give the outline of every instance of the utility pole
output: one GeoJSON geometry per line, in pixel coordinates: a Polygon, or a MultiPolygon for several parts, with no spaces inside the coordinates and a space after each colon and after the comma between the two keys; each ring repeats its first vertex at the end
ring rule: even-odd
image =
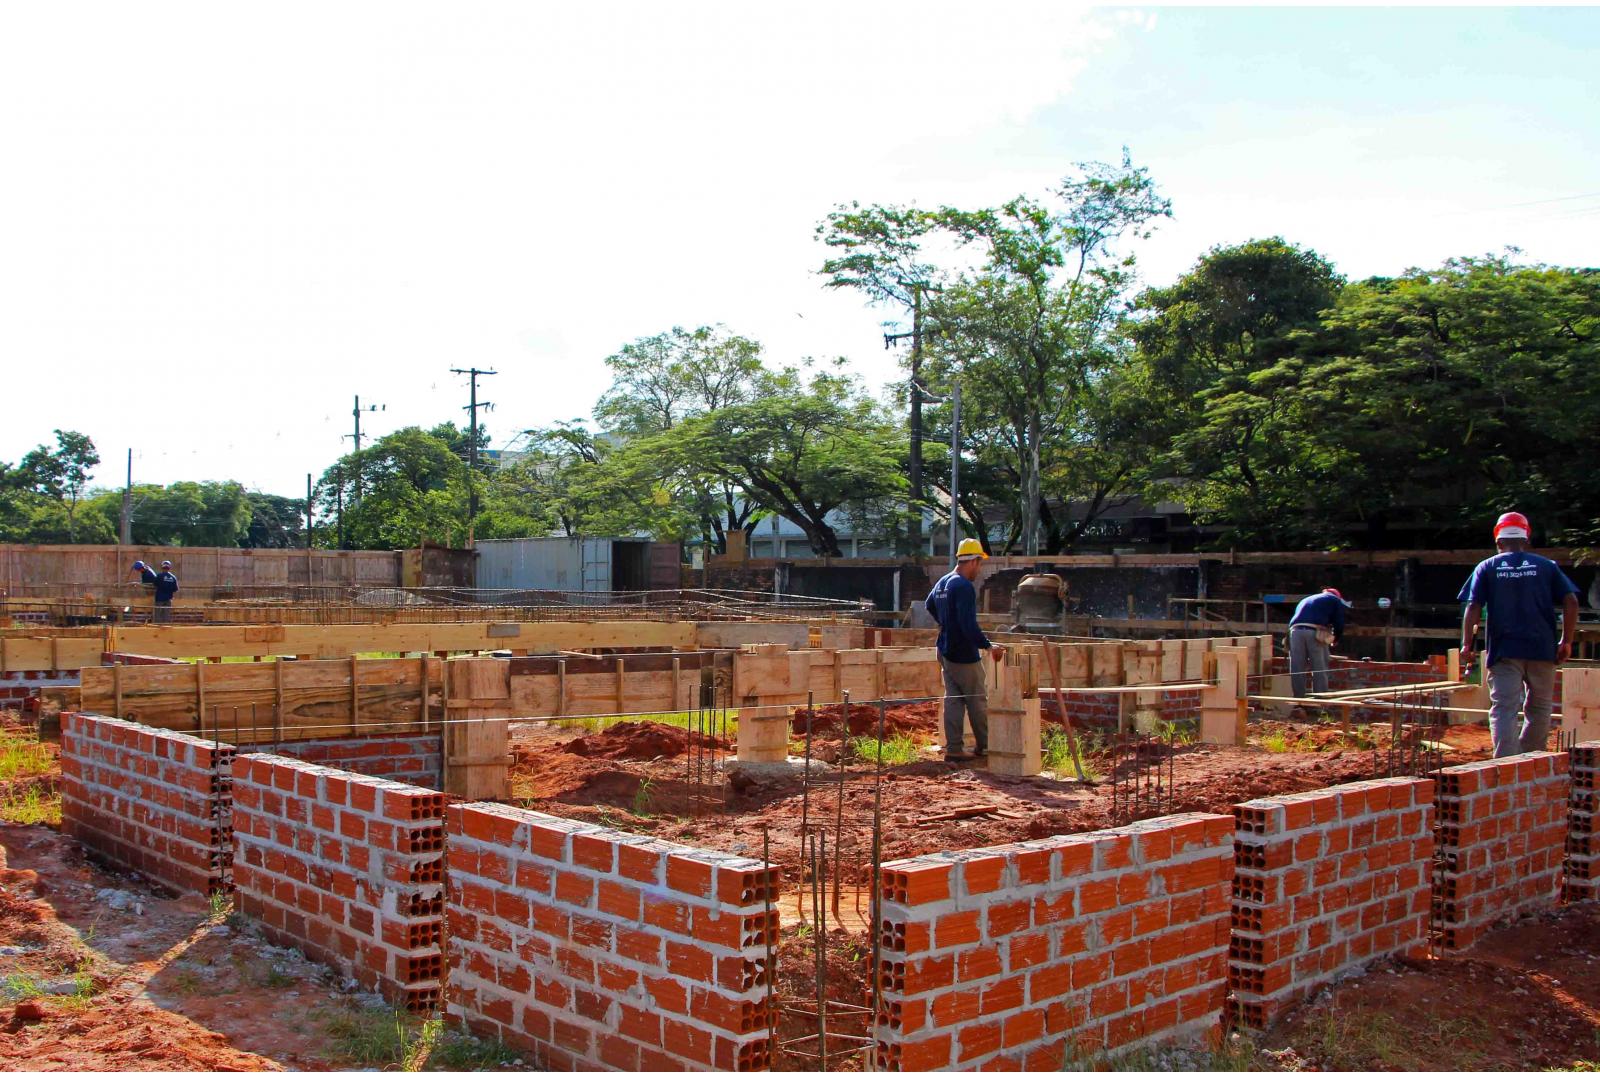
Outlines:
{"type": "Polygon", "coordinates": [[[312,552],[313,530],[313,479],[312,474],[308,472],[307,477],[306,524],[305,549],[306,559],[306,584],[308,588],[312,583],[312,552]]]}
{"type": "Polygon", "coordinates": [[[912,392],[910,402],[910,458],[909,462],[910,510],[907,545],[910,554],[920,556],[922,544],[921,530],[924,499],[922,437],[922,406],[924,399],[919,390],[922,353],[922,314],[921,299],[923,288],[921,283],[909,283],[912,301],[912,329],[909,334],[904,333],[883,335],[886,349],[909,336],[911,342],[910,364],[912,392]]]}
{"type": "MultiPolygon", "coordinates": [[[[353,412],[354,426],[353,437],[354,454],[359,455],[361,448],[361,416],[363,412],[374,412],[386,410],[386,405],[369,405],[363,408],[360,401],[359,395],[355,395],[353,412]]],[[[361,471],[358,465],[354,479],[355,489],[352,501],[352,508],[361,496],[361,471]]]]}
{"type": "Polygon", "coordinates": [[[342,466],[336,466],[335,490],[336,496],[336,510],[337,548],[345,551],[346,545],[342,516],[343,508],[342,466]]]}
{"type": "Polygon", "coordinates": [[[127,456],[127,479],[122,497],[119,534],[119,543],[124,546],[130,546],[132,542],[131,537],[132,508],[131,491],[132,448],[129,448],[127,456]]]}
{"type": "Polygon", "coordinates": [[[951,477],[950,497],[949,538],[951,564],[954,565],[958,542],[959,524],[959,472],[960,450],[961,396],[959,381],[953,381],[952,392],[951,459],[950,463],[951,477]]]}
{"type": "Polygon", "coordinates": [[[467,527],[468,546],[472,544],[473,530],[477,507],[476,475],[478,434],[477,413],[479,408],[492,409],[492,402],[478,402],[476,384],[479,376],[488,376],[497,374],[495,370],[471,368],[467,369],[450,369],[453,373],[470,375],[470,394],[469,405],[465,407],[470,413],[468,460],[469,511],[467,527]]]}

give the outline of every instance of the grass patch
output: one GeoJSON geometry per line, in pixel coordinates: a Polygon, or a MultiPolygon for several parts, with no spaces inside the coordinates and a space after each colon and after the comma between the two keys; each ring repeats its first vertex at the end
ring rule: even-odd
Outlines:
{"type": "Polygon", "coordinates": [[[42,785],[28,785],[19,790],[13,790],[0,800],[0,821],[16,825],[60,825],[62,800],[59,791],[49,791],[42,785]]]}
{"type": "MultiPolygon", "coordinates": [[[[1058,776],[1076,778],[1071,749],[1071,742],[1066,731],[1059,728],[1049,728],[1042,733],[1041,758],[1043,769],[1058,776]]],[[[1081,760],[1086,778],[1091,781],[1100,780],[1101,774],[1091,765],[1090,754],[1102,749],[1094,737],[1086,734],[1081,734],[1078,739],[1081,760]]]]}
{"type": "Polygon", "coordinates": [[[6,976],[0,984],[0,993],[9,1003],[43,996],[43,990],[39,983],[31,976],[23,973],[14,973],[6,976]]]}
{"type": "Polygon", "coordinates": [[[1289,751],[1290,747],[1288,736],[1281,732],[1270,732],[1261,737],[1260,744],[1263,749],[1270,753],[1285,753],[1289,751]]]}
{"type": "Polygon", "coordinates": [[[909,735],[900,734],[885,738],[882,742],[872,736],[860,736],[852,738],[849,743],[852,752],[859,760],[870,763],[878,762],[881,751],[883,765],[905,765],[916,761],[919,756],[919,747],[909,735]]]}
{"type": "Polygon", "coordinates": [[[427,1058],[442,1031],[442,1020],[424,1020],[394,1007],[336,1011],[323,1017],[322,1031],[335,1055],[361,1067],[387,1070],[416,1071],[427,1058]]]}
{"type": "Polygon", "coordinates": [[[0,734],[0,782],[33,776],[44,775],[53,771],[54,758],[49,747],[41,743],[35,734],[8,731],[0,734]]]}
{"type": "Polygon", "coordinates": [[[519,1053],[498,1040],[485,1040],[477,1038],[463,1028],[442,1030],[426,1059],[425,1068],[430,1071],[502,1071],[520,1062],[519,1053]]]}
{"type": "Polygon", "coordinates": [[[647,776],[641,779],[633,800],[633,814],[638,817],[652,817],[652,796],[654,781],[647,776]]]}
{"type": "Polygon", "coordinates": [[[1360,1072],[1376,1070],[1423,1071],[1462,1071],[1483,1069],[1496,1036],[1486,1020],[1475,1017],[1422,1016],[1405,1022],[1391,1015],[1364,1011],[1356,1014],[1329,1012],[1318,1017],[1306,1028],[1312,1054],[1321,1070],[1360,1072]]]}

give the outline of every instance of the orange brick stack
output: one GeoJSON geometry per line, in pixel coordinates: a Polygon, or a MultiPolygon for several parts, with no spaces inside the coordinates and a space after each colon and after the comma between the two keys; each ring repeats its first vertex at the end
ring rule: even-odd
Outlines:
{"type": "Polygon", "coordinates": [[[1569,830],[1564,868],[1565,898],[1568,902],[1600,899],[1600,740],[1577,744],[1570,752],[1571,791],[1569,813],[1569,830]]]}
{"type": "Polygon", "coordinates": [[[1434,784],[1430,780],[1398,778],[1353,783],[1304,793],[1254,800],[1237,805],[1229,979],[1234,1019],[1245,1026],[1259,1028],[1330,981],[1377,958],[1395,954],[1419,954],[1426,948],[1431,895],[1430,879],[1434,849],[1431,815],[1434,784]]]}
{"type": "Polygon", "coordinates": [[[776,913],[766,908],[777,887],[777,871],[758,861],[710,852],[497,804],[458,804],[449,809],[450,1014],[480,1032],[529,1050],[538,1068],[577,1069],[761,1071],[769,1067],[770,976],[767,949],[776,946],[776,913]]]}
{"type": "Polygon", "coordinates": [[[1570,781],[1567,754],[1538,752],[1445,768],[1439,775],[1436,809],[1436,858],[1434,872],[1433,920],[1436,943],[1444,950],[1466,949],[1495,921],[1554,903],[1567,840],[1570,781]]]}
{"type": "Polygon", "coordinates": [[[239,910],[261,921],[269,939],[297,949],[407,1008],[426,1012],[440,1003],[443,960],[444,795],[438,792],[267,754],[243,754],[234,760],[235,880],[239,910]]]}
{"type": "Polygon", "coordinates": [[[227,891],[232,854],[230,765],[234,747],[104,716],[63,712],[61,719],[62,812],[64,831],[114,865],[135,871],[178,892],[206,893],[227,891]]]}
{"type": "Polygon", "coordinates": [[[884,1071],[1062,1068],[1072,1044],[1075,1055],[1205,1032],[1219,1024],[1224,1003],[1233,822],[1221,815],[1185,814],[1148,820],[1125,827],[890,863],[883,867],[881,997],[875,1065],[884,1071]]]}

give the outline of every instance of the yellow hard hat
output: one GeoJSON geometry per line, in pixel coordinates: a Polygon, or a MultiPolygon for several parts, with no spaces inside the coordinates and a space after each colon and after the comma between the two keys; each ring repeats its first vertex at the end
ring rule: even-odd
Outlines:
{"type": "Polygon", "coordinates": [[[986,558],[981,542],[977,539],[969,537],[961,541],[957,549],[957,560],[969,557],[986,558]]]}

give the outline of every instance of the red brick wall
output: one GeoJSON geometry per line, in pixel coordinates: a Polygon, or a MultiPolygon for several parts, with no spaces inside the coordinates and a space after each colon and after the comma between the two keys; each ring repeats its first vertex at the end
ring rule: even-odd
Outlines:
{"type": "Polygon", "coordinates": [[[1449,951],[1467,947],[1496,920],[1552,904],[1556,900],[1559,874],[1567,842],[1570,781],[1568,754],[1539,752],[1445,768],[1440,772],[1436,805],[1436,860],[1434,880],[1434,921],[1440,947],[1449,951]]]}
{"type": "MultiPolygon", "coordinates": [[[[1067,713],[1075,727],[1116,729],[1118,722],[1119,699],[1125,695],[1102,693],[1063,693],[1067,713]]],[[[1158,701],[1153,709],[1162,720],[1173,722],[1198,720],[1202,692],[1195,690],[1159,691],[1158,701]]],[[[1053,694],[1041,695],[1041,716],[1047,719],[1059,719],[1060,712],[1053,694]]],[[[1140,711],[1151,710],[1151,706],[1138,704],[1136,698],[1129,697],[1126,706],[1130,724],[1140,711]]]]}
{"type": "Polygon", "coordinates": [[[443,954],[444,794],[268,754],[242,754],[234,760],[235,884],[238,910],[261,921],[268,937],[330,967],[408,1008],[427,1011],[439,1004],[443,954]]]}
{"type": "Polygon", "coordinates": [[[1061,1069],[1071,1043],[1082,1054],[1209,1030],[1219,1022],[1224,1002],[1233,822],[1221,815],[1187,814],[1153,819],[1114,829],[889,863],[884,867],[882,912],[882,1001],[876,1064],[881,1070],[1061,1069]]]}
{"type": "Polygon", "coordinates": [[[422,787],[436,788],[442,786],[442,743],[440,734],[426,735],[381,735],[310,740],[274,744],[271,752],[303,761],[422,787]]]}
{"type": "Polygon", "coordinates": [[[1569,754],[1571,789],[1568,820],[1569,830],[1564,868],[1565,898],[1570,902],[1600,899],[1600,740],[1577,744],[1569,754]]]}
{"type": "Polygon", "coordinates": [[[76,713],[61,714],[62,817],[64,830],[85,847],[108,861],[178,891],[208,893],[229,889],[229,866],[232,856],[231,815],[231,746],[112,718],[76,713]]]}
{"type": "Polygon", "coordinates": [[[79,672],[75,669],[57,670],[27,670],[7,672],[0,676],[0,708],[11,708],[20,711],[29,705],[29,699],[36,699],[41,689],[46,687],[75,686],[79,685],[79,672]]]}
{"type": "Polygon", "coordinates": [[[702,1070],[753,1071],[768,1068],[769,944],[776,948],[776,915],[767,919],[766,891],[776,889],[776,871],[757,861],[704,851],[496,804],[457,804],[449,809],[450,1014],[474,1029],[531,1051],[536,1066],[546,1069],[702,1070]]]}
{"type": "Polygon", "coordinates": [[[1434,846],[1431,815],[1434,785],[1431,780],[1400,778],[1358,782],[1310,792],[1248,801],[1235,807],[1235,860],[1229,982],[1235,1020],[1257,1029],[1335,978],[1372,960],[1397,953],[1415,955],[1427,947],[1434,846]]]}

